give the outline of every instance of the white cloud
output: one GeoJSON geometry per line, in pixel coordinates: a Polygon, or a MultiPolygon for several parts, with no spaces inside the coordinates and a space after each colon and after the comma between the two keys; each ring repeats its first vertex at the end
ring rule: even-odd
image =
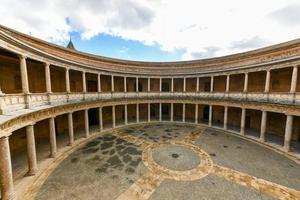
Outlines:
{"type": "Polygon", "coordinates": [[[89,39],[102,33],[118,36],[124,39],[137,40],[147,45],[158,44],[163,51],[173,51],[177,49],[185,49],[186,53],[182,54],[182,59],[194,59],[231,54],[293,39],[300,37],[300,28],[299,24],[300,12],[299,0],[268,0],[264,1],[258,0],[243,1],[239,0],[228,0],[224,1],[216,0],[205,1],[201,0],[89,0],[82,1],[78,0],[50,0],[46,1],[34,0],[1,0],[0,16],[6,16],[0,18],[0,23],[26,33],[30,33],[37,37],[59,43],[68,39],[68,34],[71,30],[80,32],[83,39],[89,39]]]}

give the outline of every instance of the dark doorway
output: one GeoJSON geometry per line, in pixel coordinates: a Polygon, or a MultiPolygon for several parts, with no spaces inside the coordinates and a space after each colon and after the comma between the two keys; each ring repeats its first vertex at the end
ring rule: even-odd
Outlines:
{"type": "Polygon", "coordinates": [[[163,82],[162,85],[162,92],[169,92],[170,90],[170,86],[168,82],[163,82]]]}
{"type": "Polygon", "coordinates": [[[209,118],[209,106],[205,106],[203,110],[203,120],[204,122],[208,122],[209,118]]]}
{"type": "Polygon", "coordinates": [[[98,114],[97,109],[89,109],[88,113],[89,123],[90,126],[98,125],[98,117],[97,119],[98,114]]]}

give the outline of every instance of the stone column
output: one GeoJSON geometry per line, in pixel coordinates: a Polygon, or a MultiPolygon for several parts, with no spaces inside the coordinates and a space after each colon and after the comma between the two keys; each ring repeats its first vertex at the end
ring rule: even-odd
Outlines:
{"type": "Polygon", "coordinates": [[[227,130],[227,126],[228,116],[228,108],[226,105],[224,108],[224,129],[227,130]]]}
{"type": "Polygon", "coordinates": [[[297,80],[298,72],[298,68],[299,67],[295,66],[293,68],[292,78],[291,80],[290,93],[294,93],[296,92],[297,80]]]}
{"type": "Polygon", "coordinates": [[[125,117],[124,115],[125,119],[125,125],[129,124],[128,123],[128,107],[126,103],[125,106],[125,115],[124,113],[125,117]]]}
{"type": "Polygon", "coordinates": [[[227,75],[226,78],[226,92],[228,93],[230,90],[230,75],[227,75]]]}
{"type": "Polygon", "coordinates": [[[161,94],[162,90],[162,78],[160,78],[159,81],[159,91],[161,94]]]}
{"type": "Polygon", "coordinates": [[[1,191],[2,199],[5,200],[14,200],[15,198],[12,169],[9,142],[8,137],[2,137],[4,138],[0,138],[0,175],[1,191]]]}
{"type": "Polygon", "coordinates": [[[150,78],[148,78],[148,85],[147,83],[148,88],[148,92],[152,91],[151,90],[150,78]]]}
{"type": "Polygon", "coordinates": [[[101,76],[102,75],[98,74],[98,91],[100,94],[101,90],[101,76]]]}
{"type": "Polygon", "coordinates": [[[197,77],[196,90],[196,92],[199,92],[199,77],[197,77]]]}
{"type": "Polygon", "coordinates": [[[171,113],[170,121],[173,122],[174,120],[174,105],[175,104],[171,103],[171,110],[170,115],[171,113]]]}
{"type": "Polygon", "coordinates": [[[102,107],[99,107],[99,125],[100,133],[103,129],[103,118],[102,111],[102,107]]]}
{"type": "Polygon", "coordinates": [[[214,90],[214,76],[211,76],[211,83],[210,88],[210,92],[213,92],[214,90]]]}
{"type": "Polygon", "coordinates": [[[159,120],[161,123],[162,119],[162,103],[159,103],[159,120]]]}
{"type": "Polygon", "coordinates": [[[174,92],[174,78],[172,76],[171,81],[171,92],[174,92]]]}
{"type": "Polygon", "coordinates": [[[55,119],[56,118],[52,117],[50,118],[49,119],[49,123],[50,137],[49,135],[50,141],[50,157],[55,158],[57,153],[56,135],[55,124],[55,119]]]}
{"type": "Polygon", "coordinates": [[[265,142],[266,125],[267,121],[267,111],[262,111],[261,124],[260,136],[260,140],[261,142],[265,142]]]}
{"type": "Polygon", "coordinates": [[[183,118],[183,122],[185,122],[185,116],[186,104],[183,104],[183,113],[182,111],[183,118]]]}
{"type": "Polygon", "coordinates": [[[152,121],[151,120],[151,105],[152,104],[148,103],[148,122],[152,121]]]}
{"type": "Polygon", "coordinates": [[[246,93],[248,92],[248,73],[245,73],[244,86],[243,92],[246,93]]]}
{"type": "Polygon", "coordinates": [[[114,86],[114,76],[112,74],[111,79],[111,92],[114,92],[115,91],[114,86]]]}
{"type": "Polygon", "coordinates": [[[212,120],[213,114],[212,111],[213,113],[213,108],[211,104],[209,107],[209,127],[212,127],[212,120]]]}
{"type": "Polygon", "coordinates": [[[43,64],[45,65],[45,72],[46,88],[46,92],[48,93],[52,93],[51,83],[50,68],[50,64],[48,63],[43,64]]]}
{"type": "Polygon", "coordinates": [[[73,123],[73,119],[72,112],[68,113],[68,123],[69,139],[69,145],[72,146],[73,146],[74,142],[74,132],[73,123]]]}
{"type": "Polygon", "coordinates": [[[84,114],[85,128],[85,137],[88,138],[89,136],[89,122],[88,109],[86,109],[84,110],[84,114]]]}
{"type": "Polygon", "coordinates": [[[269,92],[270,88],[270,70],[267,70],[266,73],[265,88],[264,92],[267,93],[269,92]]]}
{"type": "Polygon", "coordinates": [[[22,55],[19,56],[20,64],[21,79],[22,85],[22,92],[26,94],[29,93],[28,75],[27,72],[26,57],[22,55]]]}
{"type": "Polygon", "coordinates": [[[126,94],[127,90],[127,79],[128,78],[124,77],[124,91],[126,94]]]}
{"type": "Polygon", "coordinates": [[[184,77],[183,80],[183,92],[186,92],[186,77],[184,77]]]}
{"type": "Polygon", "coordinates": [[[28,164],[28,172],[27,174],[31,176],[36,174],[38,168],[37,167],[36,149],[35,143],[34,128],[33,124],[32,124],[26,127],[27,150],[27,154],[28,164]]]}
{"type": "Polygon", "coordinates": [[[241,135],[245,135],[245,123],[246,113],[246,109],[244,108],[242,108],[241,119],[241,124],[240,133],[241,135]]]}
{"type": "Polygon", "coordinates": [[[115,105],[113,105],[112,108],[112,125],[114,129],[116,125],[115,109],[115,105]]]}
{"type": "Polygon", "coordinates": [[[293,121],[293,116],[291,115],[287,115],[286,121],[285,134],[284,145],[284,149],[287,153],[288,152],[291,150],[291,141],[292,137],[293,121]]]}
{"type": "Polygon", "coordinates": [[[138,83],[138,77],[136,77],[136,92],[139,92],[138,83]]]}
{"type": "Polygon", "coordinates": [[[198,104],[195,104],[195,122],[197,125],[198,121],[198,104]]]}
{"type": "Polygon", "coordinates": [[[87,92],[86,83],[86,72],[82,72],[82,76],[83,88],[83,93],[86,93],[87,92]]]}
{"type": "Polygon", "coordinates": [[[139,117],[139,104],[136,104],[136,115],[137,123],[139,123],[140,122],[139,117]]]}

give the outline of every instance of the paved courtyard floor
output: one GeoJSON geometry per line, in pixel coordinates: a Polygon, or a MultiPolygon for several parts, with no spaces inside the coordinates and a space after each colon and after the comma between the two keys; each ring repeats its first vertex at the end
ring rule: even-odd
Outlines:
{"type": "Polygon", "coordinates": [[[36,196],[35,200],[60,200],[64,199],[105,200],[191,200],[218,199],[235,200],[239,199],[248,200],[260,199],[264,200],[273,199],[300,199],[300,165],[284,156],[274,151],[254,143],[229,134],[225,132],[200,126],[177,123],[150,123],[119,128],[97,138],[74,152],[59,165],[46,180],[36,196]]]}

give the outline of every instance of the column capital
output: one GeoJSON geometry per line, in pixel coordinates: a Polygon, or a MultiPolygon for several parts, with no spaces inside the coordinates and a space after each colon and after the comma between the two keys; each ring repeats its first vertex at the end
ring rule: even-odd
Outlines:
{"type": "Polygon", "coordinates": [[[19,59],[27,59],[27,56],[20,54],[18,55],[19,59]]]}
{"type": "Polygon", "coordinates": [[[51,64],[48,62],[44,62],[45,67],[49,67],[51,64]]]}

